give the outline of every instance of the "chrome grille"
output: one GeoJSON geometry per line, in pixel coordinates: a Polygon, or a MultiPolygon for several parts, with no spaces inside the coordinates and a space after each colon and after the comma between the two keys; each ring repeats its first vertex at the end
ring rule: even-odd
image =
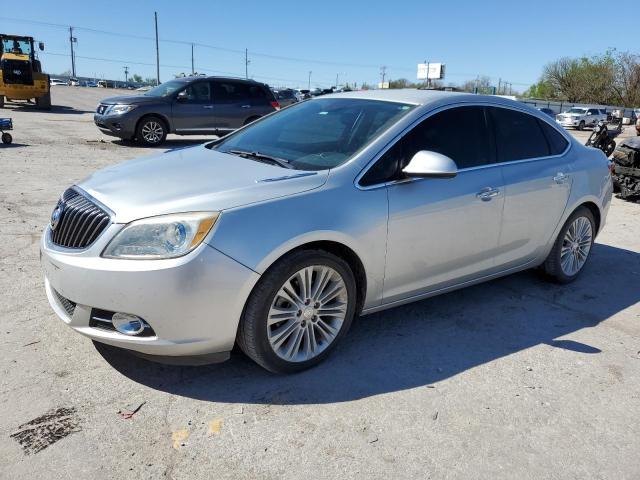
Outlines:
{"type": "Polygon", "coordinates": [[[76,307],[76,303],[66,298],[59,293],[53,288],[52,290],[58,302],[70,317],[72,317],[74,313],[76,307]]]}
{"type": "Polygon", "coordinates": [[[56,225],[51,227],[51,239],[54,244],[64,247],[78,249],[87,247],[93,243],[109,224],[110,220],[109,214],[90,200],[73,189],[67,189],[55,208],[60,210],[59,217],[56,225]]]}

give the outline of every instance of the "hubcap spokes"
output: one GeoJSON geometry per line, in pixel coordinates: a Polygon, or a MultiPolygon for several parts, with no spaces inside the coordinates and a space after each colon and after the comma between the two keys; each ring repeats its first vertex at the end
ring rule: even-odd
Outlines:
{"type": "Polygon", "coordinates": [[[571,224],[564,237],[560,255],[561,263],[561,268],[566,275],[571,276],[579,272],[586,262],[591,247],[593,234],[591,223],[586,217],[579,217],[571,224]]]}
{"type": "Polygon", "coordinates": [[[152,121],[148,122],[143,126],[142,131],[143,138],[147,141],[151,143],[155,143],[159,141],[162,137],[163,133],[163,129],[161,125],[157,122],[152,121]]]}
{"type": "Polygon", "coordinates": [[[316,357],[333,342],[340,331],[347,313],[348,297],[346,286],[342,277],[333,269],[326,266],[319,265],[307,267],[297,272],[288,279],[276,294],[269,312],[267,322],[267,335],[273,351],[282,359],[292,362],[302,362],[316,357]]]}

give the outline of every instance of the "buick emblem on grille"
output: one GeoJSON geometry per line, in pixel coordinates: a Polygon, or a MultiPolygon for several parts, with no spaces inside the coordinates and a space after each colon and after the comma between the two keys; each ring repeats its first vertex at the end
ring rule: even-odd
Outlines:
{"type": "Polygon", "coordinates": [[[63,204],[60,204],[56,206],[51,215],[50,224],[52,232],[53,231],[55,231],[57,227],[62,216],[63,211],[64,209],[63,204]]]}

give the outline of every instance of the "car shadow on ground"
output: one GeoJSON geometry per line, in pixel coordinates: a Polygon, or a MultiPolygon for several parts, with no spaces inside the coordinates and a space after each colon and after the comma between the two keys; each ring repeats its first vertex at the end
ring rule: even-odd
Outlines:
{"type": "Polygon", "coordinates": [[[430,385],[505,356],[533,347],[545,345],[586,355],[599,354],[599,346],[561,338],[583,329],[592,327],[640,301],[640,289],[628,283],[640,273],[640,254],[596,243],[591,259],[580,279],[572,284],[563,286],[549,283],[537,271],[529,271],[357,319],[343,343],[326,361],[315,368],[295,375],[281,376],[267,372],[239,353],[234,353],[228,362],[204,367],[178,367],[157,364],[131,355],[121,350],[97,344],[97,348],[109,364],[131,380],[165,392],[206,401],[241,403],[302,404],[343,402],[381,394],[430,385]]]}
{"type": "Polygon", "coordinates": [[[23,147],[27,147],[30,145],[26,144],[18,143],[13,142],[9,144],[0,144],[0,151],[7,149],[23,147]]]}
{"type": "Polygon", "coordinates": [[[168,152],[181,149],[204,144],[216,139],[217,137],[213,136],[212,138],[208,139],[169,138],[159,146],[148,146],[142,145],[133,140],[115,139],[111,143],[132,148],[137,148],[142,151],[147,150],[164,152],[168,152]]]}
{"type": "Polygon", "coordinates": [[[63,105],[52,105],[51,109],[40,109],[33,103],[28,103],[22,102],[20,103],[11,103],[5,104],[4,111],[9,112],[14,111],[18,112],[29,111],[33,111],[45,113],[64,114],[79,114],[92,113],[94,110],[85,110],[63,105]]]}

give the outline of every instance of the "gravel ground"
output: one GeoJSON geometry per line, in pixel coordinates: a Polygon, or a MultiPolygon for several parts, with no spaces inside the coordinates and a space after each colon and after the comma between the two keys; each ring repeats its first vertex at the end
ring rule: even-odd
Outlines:
{"type": "MultiPolygon", "coordinates": [[[[61,191],[98,168],[150,152],[103,137],[93,125],[91,112],[105,90],[54,86],[52,112],[38,112],[29,107],[10,107],[0,112],[15,119],[14,146],[0,148],[0,325],[0,478],[230,478],[483,478],[566,478],[631,479],[640,477],[640,222],[640,205],[614,199],[605,230],[599,237],[590,262],[580,280],[564,288],[547,283],[534,272],[527,272],[359,319],[341,347],[322,366],[296,376],[272,376],[236,352],[227,363],[204,367],[172,367],[155,364],[95,345],[69,330],[54,314],[46,301],[38,257],[39,236],[61,191]]],[[[171,137],[166,149],[190,144],[203,138],[171,137]]]]}

